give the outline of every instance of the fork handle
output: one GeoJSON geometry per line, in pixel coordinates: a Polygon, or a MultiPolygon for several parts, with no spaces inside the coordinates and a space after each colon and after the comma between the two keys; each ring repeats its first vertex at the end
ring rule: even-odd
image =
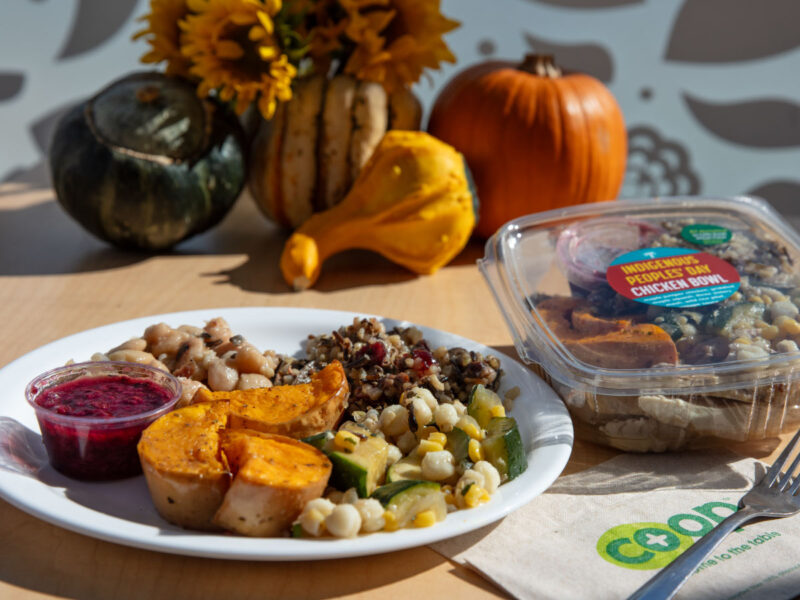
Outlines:
{"type": "Polygon", "coordinates": [[[747,522],[764,514],[762,512],[746,506],[726,518],[700,539],[630,596],[629,600],[667,600],[673,597],[678,590],[702,563],[709,553],[714,549],[732,532],[747,522]]]}

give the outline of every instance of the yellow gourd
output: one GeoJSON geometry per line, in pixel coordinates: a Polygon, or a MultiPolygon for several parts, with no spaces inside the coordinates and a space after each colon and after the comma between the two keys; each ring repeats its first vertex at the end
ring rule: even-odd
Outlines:
{"type": "Polygon", "coordinates": [[[330,256],[343,250],[357,248],[371,250],[419,274],[433,273],[454,258],[464,247],[475,225],[475,215],[462,155],[450,146],[423,132],[389,131],[385,135],[342,202],[326,211],[313,215],[286,242],[280,264],[286,282],[299,291],[316,283],[323,262],[330,256]]]}

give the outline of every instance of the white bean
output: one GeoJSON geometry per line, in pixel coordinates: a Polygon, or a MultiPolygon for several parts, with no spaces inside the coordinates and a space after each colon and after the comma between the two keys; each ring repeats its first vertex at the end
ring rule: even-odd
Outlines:
{"type": "Polygon", "coordinates": [[[398,437],[407,432],[409,428],[408,417],[408,411],[405,407],[398,405],[390,405],[381,412],[379,423],[381,429],[385,435],[393,437],[398,437]]]}
{"type": "Polygon", "coordinates": [[[432,481],[441,481],[452,477],[455,473],[455,464],[453,455],[446,449],[441,451],[435,451],[426,453],[422,460],[421,464],[422,476],[426,479],[432,481]]]}
{"type": "Polygon", "coordinates": [[[441,404],[436,409],[434,413],[434,418],[437,426],[442,432],[451,432],[459,418],[459,416],[455,408],[452,404],[441,404]]]}
{"type": "Polygon", "coordinates": [[[403,457],[402,451],[396,446],[392,444],[388,444],[387,463],[387,467],[393,465],[403,457]]]}
{"type": "Polygon", "coordinates": [[[345,491],[343,495],[340,504],[354,504],[359,498],[358,494],[355,488],[350,488],[345,491]]]}
{"type": "Polygon", "coordinates": [[[500,484],[501,478],[499,472],[492,464],[487,461],[479,461],[473,465],[472,470],[482,475],[484,479],[483,486],[489,494],[494,494],[500,484]]]}
{"type": "Polygon", "coordinates": [[[397,447],[399,448],[404,455],[408,455],[418,444],[418,441],[415,435],[411,431],[407,431],[399,437],[396,442],[397,447]]]}
{"type": "Polygon", "coordinates": [[[368,532],[380,531],[385,525],[384,512],[384,508],[378,500],[370,498],[371,499],[360,499],[355,502],[354,506],[358,511],[361,517],[361,531],[368,532]]]}
{"type": "Polygon", "coordinates": [[[467,413],[467,409],[465,405],[460,401],[456,399],[453,403],[453,407],[454,407],[458,415],[461,416],[465,415],[467,413]]]}
{"type": "Polygon", "coordinates": [[[360,513],[354,505],[350,504],[341,504],[336,506],[330,514],[325,519],[325,525],[329,532],[336,537],[345,538],[355,537],[361,528],[362,521],[360,513]]]}
{"type": "Polygon", "coordinates": [[[418,429],[423,427],[429,424],[433,418],[433,413],[424,399],[415,397],[410,406],[411,406],[418,429]]]}
{"type": "Polygon", "coordinates": [[[322,498],[316,498],[307,502],[298,520],[302,528],[307,532],[317,537],[321,534],[321,528],[326,519],[333,511],[336,505],[329,500],[322,498]]]}

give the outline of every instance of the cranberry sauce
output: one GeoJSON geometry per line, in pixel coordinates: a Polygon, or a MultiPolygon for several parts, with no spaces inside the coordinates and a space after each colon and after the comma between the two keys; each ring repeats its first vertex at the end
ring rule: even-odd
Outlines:
{"type": "Polygon", "coordinates": [[[132,416],[154,410],[167,403],[171,397],[170,391],[149,380],[132,378],[124,375],[80,378],[45,389],[36,397],[36,404],[61,415],[100,418],[116,418],[132,416]]]}
{"type": "Polygon", "coordinates": [[[142,432],[156,417],[152,415],[137,419],[137,415],[148,413],[168,404],[175,399],[174,391],[151,380],[115,374],[104,376],[80,378],[32,391],[35,395],[35,405],[45,410],[37,410],[37,417],[51,464],[60,472],[74,478],[88,480],[106,480],[132,476],[141,472],[136,446],[142,432]]]}

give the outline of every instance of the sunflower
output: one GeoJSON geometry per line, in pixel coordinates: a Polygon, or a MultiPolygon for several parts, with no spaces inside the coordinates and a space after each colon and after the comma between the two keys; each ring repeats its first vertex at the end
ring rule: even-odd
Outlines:
{"type": "Polygon", "coordinates": [[[338,0],[347,13],[349,21],[344,33],[355,46],[344,67],[344,71],[358,78],[380,82],[389,91],[418,82],[425,68],[438,69],[442,61],[454,63],[455,57],[441,37],[460,24],[443,16],[440,10],[440,0],[338,0]]]}
{"type": "Polygon", "coordinates": [[[183,32],[182,54],[193,63],[189,73],[199,78],[198,95],[202,97],[209,95],[212,90],[218,90],[219,98],[225,102],[235,100],[235,111],[240,114],[258,98],[258,109],[267,120],[274,115],[278,101],[288,101],[292,98],[291,84],[298,71],[281,49],[275,30],[274,17],[281,11],[282,0],[186,0],[192,13],[179,23],[183,32]]]}
{"type": "Polygon", "coordinates": [[[134,40],[144,37],[152,49],[141,57],[141,62],[149,64],[167,61],[166,73],[170,75],[187,76],[191,62],[181,54],[180,45],[181,33],[178,22],[188,14],[188,8],[185,0],[150,0],[150,12],[140,19],[148,24],[146,29],[141,30],[133,35],[134,40]]]}

